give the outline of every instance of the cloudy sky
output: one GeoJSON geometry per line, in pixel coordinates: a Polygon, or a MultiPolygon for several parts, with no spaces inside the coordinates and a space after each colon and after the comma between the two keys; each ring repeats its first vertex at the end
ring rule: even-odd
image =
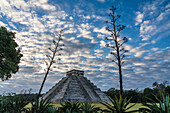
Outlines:
{"type": "Polygon", "coordinates": [[[0,81],[0,93],[9,92],[19,92],[23,89],[27,90],[31,88],[33,93],[37,93],[39,89],[44,76],[44,69],[46,68],[45,61],[47,60],[46,55],[50,54],[48,48],[52,46],[52,41],[58,39],[54,36],[63,28],[64,35],[62,43],[66,45],[65,46],[61,52],[61,61],[54,64],[52,70],[49,74],[43,90],[43,93],[47,91],[59,81],[62,77],[66,77],[64,73],[72,69],[79,69],[85,71],[85,76],[101,89],[105,91],[112,87],[119,88],[118,70],[116,65],[111,61],[115,58],[109,54],[111,50],[105,47],[106,41],[103,39],[110,34],[104,29],[107,25],[105,21],[109,20],[108,14],[111,7],[113,4],[117,9],[116,13],[122,15],[118,22],[126,26],[126,29],[121,32],[122,37],[126,36],[129,40],[124,46],[128,51],[123,68],[123,83],[124,89],[135,89],[137,88],[142,89],[148,87],[152,87],[152,83],[156,81],[160,83],[166,80],[170,82],[170,13],[170,1],[166,0],[0,0],[0,26],[5,26],[8,30],[16,32],[16,41],[19,45],[22,51],[23,56],[20,65],[20,70],[7,81],[0,81]]]}

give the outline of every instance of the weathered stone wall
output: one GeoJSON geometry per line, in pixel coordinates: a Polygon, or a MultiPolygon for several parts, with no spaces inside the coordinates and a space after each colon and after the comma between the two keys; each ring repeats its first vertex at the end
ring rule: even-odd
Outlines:
{"type": "MultiPolygon", "coordinates": [[[[68,76],[64,78],[46,93],[43,97],[44,99],[46,98],[50,99],[51,102],[100,102],[98,101],[106,102],[110,102],[106,95],[98,88],[85,77],[74,74],[75,72],[75,71],[74,69],[70,75],[71,70],[69,73],[69,76],[68,76]]],[[[81,71],[80,71],[81,73],[83,72],[81,71]]],[[[78,72],[76,72],[76,73],[80,73],[78,72]]],[[[84,71],[83,74],[84,76],[84,71]]]]}

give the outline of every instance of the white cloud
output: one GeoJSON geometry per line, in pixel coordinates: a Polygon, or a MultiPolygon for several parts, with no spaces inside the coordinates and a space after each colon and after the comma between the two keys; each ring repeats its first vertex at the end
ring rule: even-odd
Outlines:
{"type": "Polygon", "coordinates": [[[134,47],[131,45],[125,44],[123,45],[126,50],[130,50],[134,47]]]}
{"type": "Polygon", "coordinates": [[[170,9],[165,10],[164,12],[160,13],[160,15],[156,18],[158,22],[159,21],[160,21],[164,19],[164,18],[168,18],[166,17],[170,15],[170,9]]]}
{"type": "Polygon", "coordinates": [[[156,51],[160,48],[153,48],[150,50],[155,51],[156,51]]]}
{"type": "Polygon", "coordinates": [[[159,21],[163,20],[164,13],[162,13],[157,17],[157,21],[159,21]]]}
{"type": "Polygon", "coordinates": [[[91,32],[92,34],[91,30],[88,29],[93,28],[93,26],[90,26],[87,22],[86,24],[81,24],[80,27],[79,25],[77,29],[78,29],[80,33],[77,35],[78,38],[83,37],[84,38],[93,40],[95,44],[95,42],[94,37],[91,36],[91,32]]]}
{"type": "Polygon", "coordinates": [[[111,33],[107,31],[106,28],[107,27],[103,27],[100,29],[96,27],[93,29],[93,32],[96,32],[104,34],[109,34],[111,33]]]}
{"type": "Polygon", "coordinates": [[[49,10],[53,11],[56,10],[56,7],[53,5],[48,4],[48,0],[30,0],[28,3],[33,6],[36,7],[40,7],[44,10],[49,10]]]}
{"type": "Polygon", "coordinates": [[[88,15],[89,16],[83,16],[83,18],[88,19],[92,18],[88,15]]]}
{"type": "Polygon", "coordinates": [[[104,50],[100,49],[96,49],[98,50],[94,50],[96,56],[100,58],[102,55],[103,57],[104,52],[105,54],[104,50]]]}
{"type": "Polygon", "coordinates": [[[169,4],[164,7],[166,8],[170,8],[170,4],[169,4]]]}
{"type": "Polygon", "coordinates": [[[103,3],[106,1],[104,0],[96,0],[103,3]]]}
{"type": "Polygon", "coordinates": [[[68,18],[71,20],[73,20],[73,17],[71,16],[68,18]]]}
{"type": "Polygon", "coordinates": [[[100,46],[103,47],[107,46],[106,45],[106,44],[102,39],[100,42],[100,46]]]}
{"type": "Polygon", "coordinates": [[[155,32],[153,31],[157,28],[156,27],[155,25],[151,25],[150,22],[151,21],[145,21],[141,24],[140,29],[140,37],[142,37],[142,40],[148,40],[150,38],[150,34],[153,32],[155,32]]]}
{"type": "Polygon", "coordinates": [[[1,21],[0,22],[0,26],[8,27],[6,26],[9,26],[1,21]]]}
{"type": "Polygon", "coordinates": [[[52,11],[56,10],[56,7],[54,6],[52,6],[48,4],[43,4],[41,5],[42,9],[47,10],[54,10],[52,11]]]}
{"type": "Polygon", "coordinates": [[[73,28],[69,28],[69,29],[64,31],[65,34],[71,33],[69,34],[73,33],[76,33],[77,31],[77,29],[73,28]]]}
{"type": "MultiPolygon", "coordinates": [[[[157,0],[156,0],[151,3],[153,4],[146,3],[142,8],[142,12],[144,13],[139,12],[136,12],[137,16],[136,19],[136,24],[134,25],[139,25],[140,27],[140,37],[142,37],[142,40],[145,41],[146,41],[154,38],[151,37],[153,37],[159,33],[164,29],[165,32],[166,30],[166,33],[165,33],[162,35],[167,34],[167,31],[168,28],[166,27],[169,22],[169,19],[168,18],[170,14],[170,9],[168,9],[168,5],[166,5],[166,7],[163,5],[164,1],[164,0],[163,1],[157,0]]],[[[154,40],[150,42],[155,43],[156,43],[157,40],[154,39],[154,40]]]]}
{"type": "Polygon", "coordinates": [[[104,39],[105,37],[105,35],[103,34],[97,34],[97,38],[104,39]]]}
{"type": "Polygon", "coordinates": [[[144,16],[144,14],[140,12],[136,12],[137,16],[136,18],[136,22],[135,25],[140,25],[138,24],[142,23],[142,20],[144,16]]]}
{"type": "MultiPolygon", "coordinates": [[[[132,54],[130,55],[134,54],[135,57],[142,57],[145,52],[146,54],[147,50],[146,50],[141,47],[148,44],[144,44],[144,45],[134,48],[132,48],[128,51],[132,54]]],[[[128,46],[127,45],[127,47],[128,47],[128,46]]],[[[127,52],[127,54],[128,54],[128,53],[127,52]]]]}
{"type": "Polygon", "coordinates": [[[146,51],[136,51],[136,54],[133,56],[137,57],[141,57],[146,51]]]}
{"type": "Polygon", "coordinates": [[[20,1],[16,0],[11,0],[10,3],[10,5],[14,6],[18,9],[26,11],[29,11],[29,5],[23,0],[18,0],[20,1]]]}

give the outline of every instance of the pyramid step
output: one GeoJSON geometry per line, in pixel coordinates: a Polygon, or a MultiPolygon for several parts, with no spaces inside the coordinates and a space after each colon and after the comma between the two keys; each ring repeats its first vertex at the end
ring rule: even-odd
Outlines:
{"type": "Polygon", "coordinates": [[[100,90],[96,90],[96,92],[100,97],[102,102],[110,102],[110,101],[106,95],[107,94],[105,94],[100,90]]]}
{"type": "MultiPolygon", "coordinates": [[[[93,84],[90,80],[88,80],[89,84],[90,86],[91,84],[91,86],[99,97],[100,97],[101,101],[106,102],[110,102],[110,101],[107,97],[100,89],[101,88],[97,88],[97,86],[93,84]]],[[[87,79],[86,77],[85,79],[87,79]]]]}
{"type": "Polygon", "coordinates": [[[99,90],[101,89],[97,88],[96,84],[95,86],[94,84],[95,83],[93,83],[85,77],[83,78],[87,80],[89,85],[91,85],[94,89],[99,90]]]}
{"type": "Polygon", "coordinates": [[[91,101],[96,101],[94,102],[100,101],[100,99],[96,92],[93,90],[93,87],[90,83],[89,85],[89,80],[87,78],[83,77],[76,77],[80,80],[79,81],[82,85],[88,94],[91,99],[91,101]]]}
{"type": "Polygon", "coordinates": [[[88,81],[88,85],[91,85],[89,86],[94,88],[92,89],[99,90],[101,89],[96,87],[98,86],[95,85],[89,80],[85,77],[82,77],[88,81]]]}
{"type": "Polygon", "coordinates": [[[63,78],[50,89],[49,90],[47,93],[46,91],[46,95],[50,90],[51,90],[58,85],[61,84],[62,81],[64,84],[66,77],[65,77],[63,78]],[[64,79],[64,83],[63,81],[64,79]]]}
{"type": "Polygon", "coordinates": [[[86,92],[85,94],[81,86],[80,85],[78,80],[76,76],[72,76],[71,79],[73,80],[71,80],[69,85],[68,86],[67,92],[65,96],[64,97],[64,101],[71,102],[75,101],[75,99],[80,100],[82,101],[80,102],[86,102],[84,101],[88,99],[86,92]]]}
{"type": "Polygon", "coordinates": [[[63,99],[63,98],[65,94],[69,83],[70,83],[70,79],[68,77],[68,79],[63,85],[62,83],[62,88],[60,88],[60,91],[56,91],[55,95],[52,97],[50,98],[52,98],[51,101],[51,102],[55,102],[63,99]]]}
{"type": "Polygon", "coordinates": [[[57,89],[57,92],[59,88],[60,90],[64,82],[68,80],[68,77],[64,77],[63,79],[58,82],[55,86],[52,87],[54,88],[52,88],[45,94],[43,98],[45,98],[43,99],[47,98],[49,99],[53,97],[57,89]]]}
{"type": "Polygon", "coordinates": [[[100,89],[101,88],[96,88],[98,87],[91,82],[90,83],[90,79],[89,81],[85,76],[84,79],[85,79],[89,82],[88,86],[91,87],[101,100],[101,101],[106,102],[110,102],[110,101],[107,97],[100,89]]]}
{"type": "Polygon", "coordinates": [[[84,77],[84,72],[79,70],[70,70],[72,71],[68,71],[66,76],[68,77],[63,78],[53,87],[45,94],[43,98],[51,99],[51,102],[99,102],[97,101],[109,102],[109,100],[103,92],[95,85],[89,80],[88,81],[87,77],[84,77]]]}

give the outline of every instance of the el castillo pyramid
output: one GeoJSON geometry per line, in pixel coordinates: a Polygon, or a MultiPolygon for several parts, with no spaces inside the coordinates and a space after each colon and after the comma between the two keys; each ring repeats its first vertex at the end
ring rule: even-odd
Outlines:
{"type": "Polygon", "coordinates": [[[61,80],[47,92],[43,95],[43,99],[50,99],[51,102],[100,102],[109,102],[109,100],[106,95],[89,80],[85,77],[84,76],[84,71],[76,70],[71,70],[66,73],[66,77],[62,78],[62,80],[61,80]]]}

